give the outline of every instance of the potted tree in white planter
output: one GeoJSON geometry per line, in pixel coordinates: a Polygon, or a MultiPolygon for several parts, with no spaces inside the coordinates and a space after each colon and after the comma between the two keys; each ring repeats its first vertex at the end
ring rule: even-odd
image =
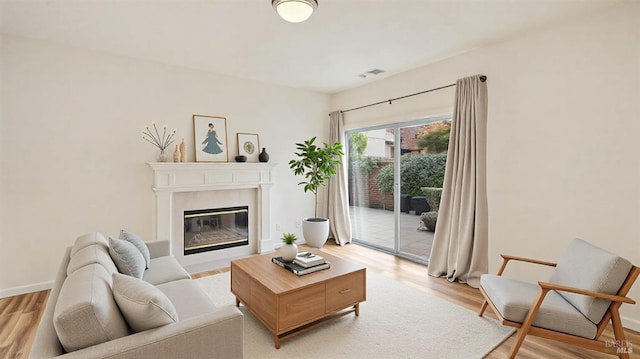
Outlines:
{"type": "Polygon", "coordinates": [[[329,220],[326,218],[318,218],[318,189],[326,184],[327,180],[336,174],[337,166],[341,163],[342,149],[342,144],[338,142],[330,145],[325,142],[322,147],[314,144],[316,137],[314,137],[301,143],[296,143],[298,160],[292,160],[288,163],[295,175],[302,175],[306,180],[297,184],[304,186],[304,192],[311,191],[314,195],[314,206],[315,210],[313,218],[303,218],[303,235],[307,244],[315,248],[321,248],[327,240],[329,232],[329,220]]]}

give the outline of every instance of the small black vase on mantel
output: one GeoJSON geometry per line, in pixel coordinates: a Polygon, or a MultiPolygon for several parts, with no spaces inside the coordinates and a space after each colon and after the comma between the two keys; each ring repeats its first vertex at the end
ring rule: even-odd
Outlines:
{"type": "Polygon", "coordinates": [[[268,162],[269,160],[269,154],[267,153],[265,148],[262,148],[262,150],[258,157],[260,162],[268,162]]]}

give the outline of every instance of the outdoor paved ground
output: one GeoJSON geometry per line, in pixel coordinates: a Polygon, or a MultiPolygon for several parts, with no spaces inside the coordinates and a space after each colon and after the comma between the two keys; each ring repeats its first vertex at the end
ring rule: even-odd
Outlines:
{"type": "MultiPolygon", "coordinates": [[[[388,210],[363,207],[355,207],[351,206],[350,211],[353,234],[353,239],[366,242],[375,246],[380,246],[394,251],[394,212],[388,210]]],[[[399,252],[404,252],[418,257],[423,260],[427,261],[430,254],[433,238],[433,232],[422,230],[417,230],[421,223],[420,217],[412,212],[410,214],[400,213],[400,239],[399,252]]]]}

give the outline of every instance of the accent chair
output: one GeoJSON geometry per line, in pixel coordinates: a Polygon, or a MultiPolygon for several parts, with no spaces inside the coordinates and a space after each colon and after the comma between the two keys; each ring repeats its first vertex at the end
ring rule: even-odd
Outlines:
{"type": "Polygon", "coordinates": [[[501,255],[503,263],[496,275],[485,274],[481,276],[480,290],[485,299],[479,313],[481,317],[489,305],[502,324],[517,328],[516,339],[508,358],[515,358],[527,335],[533,335],[615,355],[621,358],[628,358],[632,348],[625,338],[619,312],[620,307],[623,303],[636,304],[633,299],[625,297],[640,273],[640,269],[622,257],[604,250],[579,239],[573,239],[557,264],[534,259],[505,255],[501,255]],[[509,261],[520,261],[538,265],[556,267],[548,282],[529,283],[502,276],[509,261]],[[615,341],[600,340],[601,335],[610,322],[613,327],[615,341]]]}

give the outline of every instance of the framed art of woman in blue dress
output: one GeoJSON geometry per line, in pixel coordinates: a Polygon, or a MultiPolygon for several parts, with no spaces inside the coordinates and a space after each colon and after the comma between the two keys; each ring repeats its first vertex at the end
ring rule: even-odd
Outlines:
{"type": "Polygon", "coordinates": [[[223,152],[219,145],[223,144],[219,140],[213,124],[209,122],[208,129],[205,140],[201,143],[206,146],[201,150],[210,154],[218,154],[223,152]]]}
{"type": "Polygon", "coordinates": [[[193,115],[194,125],[194,137],[196,162],[228,162],[227,149],[226,122],[226,118],[222,117],[207,116],[201,115],[193,115]]]}

